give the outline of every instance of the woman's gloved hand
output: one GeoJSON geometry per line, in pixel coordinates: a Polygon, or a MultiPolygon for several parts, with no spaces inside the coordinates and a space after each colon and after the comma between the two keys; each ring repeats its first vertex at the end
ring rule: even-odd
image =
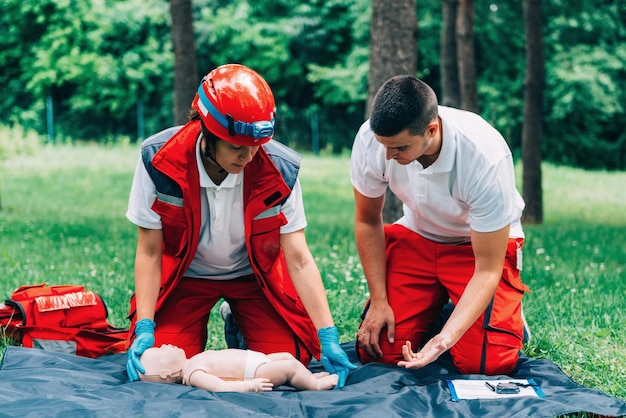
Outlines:
{"type": "Polygon", "coordinates": [[[135,323],[135,338],[131,346],[128,351],[128,356],[126,368],[130,382],[139,380],[138,372],[145,373],[145,370],[140,361],[141,354],[147,349],[153,347],[155,341],[154,330],[156,325],[155,322],[147,318],[145,318],[135,323]]]}
{"type": "Polygon", "coordinates": [[[318,329],[318,335],[321,345],[322,353],[321,360],[326,371],[332,374],[337,374],[339,377],[339,381],[335,389],[342,388],[345,384],[349,371],[357,368],[358,367],[350,362],[347,355],[339,344],[338,333],[335,326],[318,329]]]}

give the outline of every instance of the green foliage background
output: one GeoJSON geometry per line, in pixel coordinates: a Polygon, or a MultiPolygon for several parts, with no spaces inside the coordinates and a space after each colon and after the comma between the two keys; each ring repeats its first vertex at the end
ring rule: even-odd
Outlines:
{"type": "MultiPolygon", "coordinates": [[[[0,4],[0,124],[30,128],[46,135],[46,97],[53,98],[56,141],[89,140],[112,142],[146,136],[172,124],[173,53],[170,31],[169,2],[162,0],[3,0],[0,4]],[[143,108],[143,132],[138,126],[138,102],[143,108]]],[[[198,78],[219,64],[240,62],[258,70],[274,89],[278,105],[277,139],[304,152],[312,148],[311,117],[319,119],[320,147],[338,153],[348,149],[363,118],[367,87],[370,0],[297,1],[293,0],[194,0],[194,26],[199,66],[198,78]]],[[[546,69],[543,156],[548,161],[588,168],[624,169],[626,165],[626,28],[626,0],[543,0],[546,69]]],[[[525,61],[524,28],[521,2],[477,0],[475,21],[477,69],[480,113],[502,131],[516,154],[520,152],[523,117],[523,91],[525,61]]],[[[427,0],[418,2],[418,75],[440,92],[439,65],[439,39],[441,28],[441,1],[427,0]]]]}

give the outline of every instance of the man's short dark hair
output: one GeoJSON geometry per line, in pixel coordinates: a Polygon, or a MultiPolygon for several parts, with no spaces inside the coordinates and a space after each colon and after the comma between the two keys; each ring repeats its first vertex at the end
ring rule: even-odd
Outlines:
{"type": "Polygon", "coordinates": [[[436,93],[428,85],[414,76],[400,75],[392,78],[385,82],[378,91],[374,99],[370,119],[370,126],[375,134],[386,137],[394,136],[408,128],[410,135],[424,135],[429,123],[435,119],[438,114],[436,93]]]}

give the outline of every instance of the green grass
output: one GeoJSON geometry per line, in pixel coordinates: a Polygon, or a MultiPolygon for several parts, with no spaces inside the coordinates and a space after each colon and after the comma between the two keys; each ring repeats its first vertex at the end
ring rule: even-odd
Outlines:
{"type": "Polygon", "coordinates": [[[543,226],[525,226],[526,240],[523,278],[533,291],[525,299],[525,310],[535,338],[527,349],[528,356],[550,358],[577,382],[586,386],[595,387],[622,399],[626,399],[626,311],[624,304],[626,297],[626,195],[623,188],[626,183],[626,173],[594,172],[544,165],[544,201],[545,221],[543,226]]]}
{"type": "MultiPolygon", "coordinates": [[[[525,311],[533,333],[533,339],[525,352],[530,356],[551,359],[578,383],[599,389],[621,399],[626,399],[626,319],[624,304],[626,297],[626,194],[622,188],[626,181],[626,173],[590,172],[544,164],[543,168],[545,224],[540,226],[527,225],[523,278],[533,291],[525,297],[525,311]]],[[[116,326],[125,326],[129,299],[133,289],[133,264],[136,236],[136,229],[124,216],[132,175],[138,156],[138,146],[59,145],[39,147],[30,155],[13,155],[0,162],[0,297],[8,297],[17,286],[45,282],[52,284],[81,284],[101,294],[109,306],[109,321],[116,326]]],[[[368,295],[353,237],[352,218],[354,209],[347,157],[314,157],[307,154],[303,161],[301,178],[308,218],[307,239],[324,278],[330,304],[343,342],[353,340],[362,306],[368,295]]],[[[224,348],[221,324],[215,308],[211,317],[209,346],[224,348]]]]}

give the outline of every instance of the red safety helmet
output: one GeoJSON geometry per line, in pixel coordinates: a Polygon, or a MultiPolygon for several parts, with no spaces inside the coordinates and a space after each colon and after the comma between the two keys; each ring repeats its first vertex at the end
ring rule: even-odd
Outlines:
{"type": "Polygon", "coordinates": [[[243,146],[258,146],[272,139],[274,134],[275,112],[276,108],[272,91],[264,79],[255,71],[245,66],[237,64],[226,64],[215,69],[206,75],[201,82],[193,102],[193,106],[199,113],[204,124],[208,130],[219,138],[231,143],[243,146]]]}

